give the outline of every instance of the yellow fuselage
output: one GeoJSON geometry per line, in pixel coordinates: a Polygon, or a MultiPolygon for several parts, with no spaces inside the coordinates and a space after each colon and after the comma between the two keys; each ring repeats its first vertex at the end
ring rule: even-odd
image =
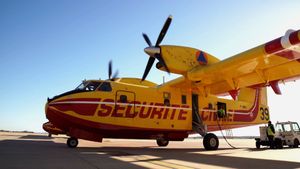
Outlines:
{"type": "MultiPolygon", "coordinates": [[[[266,94],[265,89],[249,89],[241,91],[237,101],[229,99],[221,99],[213,95],[205,96],[193,89],[187,88],[184,90],[177,88],[172,88],[167,85],[157,85],[147,81],[141,83],[139,79],[128,78],[125,78],[114,81],[104,81],[110,85],[110,90],[106,91],[102,91],[97,88],[90,91],[86,89],[77,93],[76,92],[55,98],[46,104],[46,114],[49,120],[56,126],[60,128],[67,133],[72,133],[72,129],[77,128],[83,128],[87,127],[90,131],[95,130],[111,131],[109,137],[114,137],[112,133],[119,130],[147,132],[155,131],[155,135],[164,134],[167,132],[176,132],[193,133],[193,114],[196,110],[192,108],[193,102],[192,95],[196,96],[198,101],[198,107],[196,113],[198,113],[208,131],[213,131],[265,123],[269,120],[268,108],[266,104],[266,94]],[[217,117],[218,103],[222,103],[226,104],[226,116],[222,118],[217,117]],[[61,117],[65,120],[56,120],[61,117]]],[[[96,82],[103,83],[103,81],[88,81],[85,83],[92,82],[96,82]]],[[[105,137],[104,133],[101,137],[105,137]]]]}

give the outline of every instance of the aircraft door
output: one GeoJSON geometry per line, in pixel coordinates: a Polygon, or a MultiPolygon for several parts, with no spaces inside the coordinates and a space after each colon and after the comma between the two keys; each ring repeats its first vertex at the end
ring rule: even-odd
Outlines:
{"type": "Polygon", "coordinates": [[[196,94],[192,94],[192,119],[193,123],[195,122],[199,123],[200,119],[199,112],[198,95],[196,94]]]}
{"type": "Polygon", "coordinates": [[[202,136],[205,136],[207,130],[205,126],[204,125],[204,124],[199,113],[199,102],[198,97],[200,97],[196,94],[192,94],[192,127],[194,131],[198,133],[202,136]]]}
{"type": "Polygon", "coordinates": [[[114,113],[118,115],[117,117],[123,117],[130,118],[134,118],[136,114],[135,109],[136,100],[136,96],[134,92],[126,91],[122,90],[118,90],[116,93],[115,100],[115,106],[114,113]]]}

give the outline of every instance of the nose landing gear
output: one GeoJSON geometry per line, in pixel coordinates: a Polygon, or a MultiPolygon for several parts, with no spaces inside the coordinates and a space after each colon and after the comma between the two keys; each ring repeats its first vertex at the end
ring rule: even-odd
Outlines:
{"type": "Polygon", "coordinates": [[[158,138],[156,141],[158,146],[163,147],[167,146],[169,144],[169,140],[162,138],[158,138]]]}

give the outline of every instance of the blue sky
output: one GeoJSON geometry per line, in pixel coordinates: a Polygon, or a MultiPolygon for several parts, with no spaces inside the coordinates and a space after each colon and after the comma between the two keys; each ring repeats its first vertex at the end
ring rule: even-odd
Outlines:
{"type": "MultiPolygon", "coordinates": [[[[148,59],[143,50],[147,45],[142,38],[142,32],[147,33],[154,44],[163,24],[168,15],[173,14],[173,22],[162,44],[170,44],[188,46],[198,48],[223,59],[281,36],[289,29],[300,29],[300,1],[261,0],[245,1],[238,1],[230,0],[225,2],[220,0],[208,1],[193,0],[189,1],[169,0],[162,1],[130,0],[125,1],[119,0],[90,0],[86,1],[76,0],[29,0],[25,1],[17,0],[0,0],[0,107],[0,129],[42,131],[41,124],[47,121],[44,114],[44,106],[47,98],[74,88],[84,79],[107,79],[107,62],[112,59],[114,68],[119,70],[119,77],[141,77],[148,59]]],[[[284,96],[276,96],[270,91],[270,109],[274,120],[299,120],[299,112],[295,112],[297,95],[292,94],[299,94],[300,82],[295,82],[283,87],[284,96]],[[283,116],[282,111],[286,112],[283,116]]],[[[152,69],[147,79],[158,83],[162,83],[162,76],[166,76],[167,81],[175,77],[162,72],[152,69]]]]}

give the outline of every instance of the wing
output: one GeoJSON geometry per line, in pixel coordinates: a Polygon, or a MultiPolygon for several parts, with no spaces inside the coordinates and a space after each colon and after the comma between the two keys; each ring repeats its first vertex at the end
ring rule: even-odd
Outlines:
{"type": "Polygon", "coordinates": [[[271,86],[275,92],[275,93],[280,94],[278,83],[300,78],[300,30],[296,31],[288,31],[285,36],[281,37],[262,45],[241,53],[219,62],[204,67],[202,66],[198,66],[187,72],[187,75],[170,82],[170,86],[183,86],[191,83],[199,89],[211,94],[235,93],[241,88],[248,87],[271,86]]]}

